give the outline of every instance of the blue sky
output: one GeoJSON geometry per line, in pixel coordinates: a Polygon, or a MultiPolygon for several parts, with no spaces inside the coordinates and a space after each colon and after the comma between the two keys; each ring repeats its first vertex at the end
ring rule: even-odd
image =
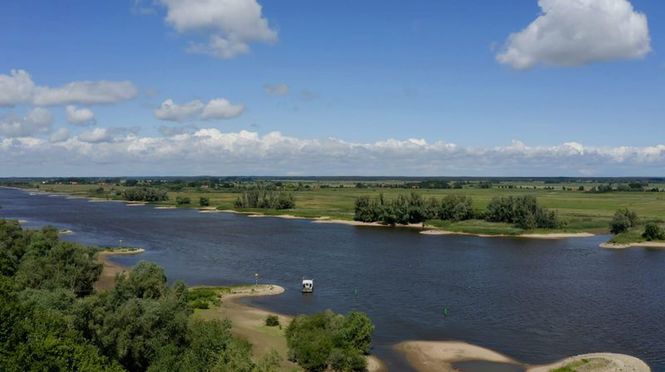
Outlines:
{"type": "Polygon", "coordinates": [[[581,9],[569,9],[571,1],[554,0],[476,1],[310,1],[242,0],[46,1],[24,0],[4,3],[0,18],[0,141],[5,161],[0,160],[0,176],[74,174],[78,175],[155,173],[162,174],[357,174],[396,175],[660,175],[665,168],[665,124],[665,60],[663,56],[665,3],[651,0],[581,0],[581,9]],[[24,70],[34,86],[55,89],[74,82],[126,82],[135,90],[103,102],[70,96],[46,103],[37,99],[9,97],[16,79],[11,70],[24,70]],[[175,121],[174,110],[159,116],[154,112],[167,100],[178,106],[197,100],[192,112],[175,121]],[[226,99],[223,110],[205,117],[204,108],[212,99],[226,99]],[[528,26],[542,17],[541,34],[536,41],[529,39],[528,26]],[[212,47],[215,36],[231,42],[242,52],[212,47]],[[192,155],[186,146],[200,146],[203,135],[213,138],[201,154],[192,155]],[[84,113],[68,121],[65,106],[91,111],[93,121],[84,113]],[[173,147],[168,156],[159,157],[146,142],[173,147]],[[280,84],[288,94],[267,95],[266,86],[280,84]],[[31,120],[28,114],[37,109],[51,119],[31,120]],[[189,137],[181,148],[173,137],[175,132],[189,137]],[[192,169],[177,161],[185,157],[200,164],[192,169]],[[582,38],[556,36],[570,28],[582,38]],[[518,53],[502,61],[500,56],[510,49],[518,53]],[[523,40],[510,40],[513,33],[522,33],[523,40]],[[197,9],[219,17],[201,17],[197,9]],[[437,144],[456,147],[443,152],[437,144]]]}

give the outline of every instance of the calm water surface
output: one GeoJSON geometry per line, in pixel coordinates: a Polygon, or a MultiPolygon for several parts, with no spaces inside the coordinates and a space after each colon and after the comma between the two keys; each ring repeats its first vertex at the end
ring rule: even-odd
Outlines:
{"type": "Polygon", "coordinates": [[[367,228],[274,218],[256,218],[224,213],[205,214],[192,210],[158,210],[148,206],[128,207],[121,203],[98,203],[58,196],[36,195],[14,189],[0,189],[0,217],[26,220],[25,225],[31,228],[47,224],[75,231],[64,239],[100,245],[127,245],[143,247],[147,251],[139,256],[118,257],[113,260],[129,266],[146,259],[164,266],[170,280],[182,280],[190,284],[233,284],[253,282],[255,273],[260,273],[262,282],[279,284],[287,289],[284,295],[246,300],[250,304],[289,314],[317,312],[329,308],[339,312],[358,310],[367,312],[376,324],[374,352],[396,370],[406,369],[404,360],[390,349],[397,342],[412,339],[443,340],[461,340],[493,349],[526,363],[545,363],[576,354],[601,351],[625,353],[641,358],[657,371],[665,370],[665,251],[639,249],[623,250],[605,250],[597,247],[607,236],[550,241],[452,236],[425,236],[409,229],[367,228]],[[298,290],[303,276],[315,278],[315,295],[303,296],[298,290]],[[443,316],[443,308],[448,308],[448,316],[443,316]]]}

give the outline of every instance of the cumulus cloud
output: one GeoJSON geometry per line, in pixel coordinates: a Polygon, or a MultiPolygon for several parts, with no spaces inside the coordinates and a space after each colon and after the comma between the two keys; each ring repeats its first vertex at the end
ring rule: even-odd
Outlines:
{"type": "Polygon", "coordinates": [[[388,139],[371,143],[350,142],[334,138],[308,139],[286,136],[276,131],[263,135],[251,131],[223,132],[217,129],[199,129],[192,132],[180,131],[164,136],[140,136],[131,131],[116,131],[98,128],[58,142],[34,138],[6,139],[0,140],[0,167],[7,176],[24,171],[19,166],[33,162],[46,169],[57,162],[65,162],[63,166],[78,168],[83,175],[98,171],[102,174],[126,174],[127,169],[143,172],[177,173],[188,174],[253,175],[305,174],[314,175],[530,175],[534,176],[571,175],[589,175],[589,169],[596,175],[653,175],[665,172],[665,145],[638,147],[594,147],[572,142],[551,146],[530,146],[519,141],[503,146],[484,148],[467,147],[441,141],[429,142],[423,139],[388,139]]]}
{"type": "Polygon", "coordinates": [[[67,121],[72,124],[81,126],[93,124],[95,123],[95,115],[93,111],[87,108],[78,108],[73,105],[68,105],[66,108],[67,121]]]}
{"type": "Polygon", "coordinates": [[[62,142],[66,140],[70,137],[70,133],[68,129],[66,128],[60,128],[54,132],[50,135],[49,140],[50,142],[55,143],[62,142]]]}
{"type": "Polygon", "coordinates": [[[195,100],[182,104],[178,104],[171,99],[166,99],[154,112],[155,117],[162,120],[181,122],[200,119],[201,120],[227,119],[239,116],[244,110],[244,105],[240,104],[233,104],[225,98],[216,98],[204,103],[199,100],[195,100]]]}
{"type": "Polygon", "coordinates": [[[106,142],[112,139],[109,129],[104,128],[94,128],[94,129],[84,132],[78,135],[77,140],[87,143],[95,143],[106,142]]]}
{"type": "Polygon", "coordinates": [[[201,118],[205,120],[222,119],[226,119],[235,117],[240,115],[244,110],[244,105],[238,104],[239,105],[233,104],[227,100],[222,98],[213,99],[208,102],[204,108],[201,114],[201,118]]]}
{"type": "Polygon", "coordinates": [[[288,94],[289,92],[289,87],[287,84],[283,83],[278,83],[280,84],[265,84],[264,87],[265,92],[270,95],[275,96],[283,96],[288,94]]]}
{"type": "Polygon", "coordinates": [[[28,112],[24,117],[20,117],[13,114],[6,115],[5,117],[0,118],[0,136],[9,137],[27,137],[32,136],[49,131],[53,120],[51,113],[47,110],[42,108],[36,108],[28,112]]]}
{"type": "Polygon", "coordinates": [[[23,70],[11,70],[9,75],[0,74],[0,106],[12,106],[18,103],[29,101],[32,97],[34,86],[34,84],[29,74],[23,70]]]}
{"type": "Polygon", "coordinates": [[[271,28],[267,20],[262,14],[262,6],[255,0],[158,0],[167,9],[166,22],[180,33],[194,32],[206,34],[209,40],[205,43],[191,43],[189,52],[205,53],[224,59],[228,59],[248,52],[250,43],[255,42],[274,43],[277,39],[277,32],[271,28]]]}
{"type": "Polygon", "coordinates": [[[29,73],[23,70],[13,70],[7,75],[0,74],[0,106],[11,106],[22,103],[26,103],[41,106],[73,104],[108,104],[132,99],[138,94],[138,90],[132,82],[128,81],[74,81],[60,87],[39,86],[35,84],[29,73]]]}
{"type": "Polygon", "coordinates": [[[499,62],[517,69],[527,69],[539,64],[561,66],[577,66],[599,61],[642,58],[651,51],[647,18],[644,14],[636,11],[628,0],[539,0],[538,3],[543,13],[521,31],[510,35],[504,47],[496,57],[499,62]]]}

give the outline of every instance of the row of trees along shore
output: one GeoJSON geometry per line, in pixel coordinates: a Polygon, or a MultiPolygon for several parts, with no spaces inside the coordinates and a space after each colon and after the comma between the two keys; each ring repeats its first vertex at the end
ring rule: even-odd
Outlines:
{"type": "MultiPolygon", "coordinates": [[[[280,356],[274,351],[259,359],[252,356],[250,343],[233,335],[230,320],[203,320],[192,317],[194,308],[208,308],[201,305],[201,294],[179,282],[169,286],[163,269],[154,263],[141,262],[130,271],[119,275],[112,289],[96,293],[93,286],[100,276],[102,265],[96,261],[97,248],[59,240],[57,229],[51,227],[35,230],[24,230],[17,221],[0,220],[0,371],[218,371],[263,372],[280,370],[280,356]]],[[[307,371],[321,371],[329,368],[336,371],[365,370],[366,363],[363,355],[369,352],[374,326],[365,314],[353,312],[345,316],[328,312],[297,317],[286,330],[290,357],[307,371]]],[[[219,301],[213,292],[213,302],[219,301]]]]}
{"type": "Polygon", "coordinates": [[[379,222],[388,225],[422,223],[428,220],[437,219],[451,221],[460,221],[472,219],[482,219],[492,222],[507,222],[524,229],[545,228],[558,228],[563,227],[563,223],[558,217],[556,212],[548,210],[539,206],[535,197],[527,195],[521,196],[498,197],[491,200],[486,209],[481,211],[473,208],[473,201],[470,197],[463,195],[449,195],[441,199],[432,197],[425,199],[415,192],[408,195],[398,195],[394,200],[386,200],[381,193],[377,198],[363,197],[356,198],[354,220],[365,222],[379,222]]]}
{"type": "Polygon", "coordinates": [[[238,197],[234,203],[235,208],[248,208],[271,209],[292,209],[296,206],[294,194],[286,192],[262,189],[255,189],[242,192],[238,197]]]}

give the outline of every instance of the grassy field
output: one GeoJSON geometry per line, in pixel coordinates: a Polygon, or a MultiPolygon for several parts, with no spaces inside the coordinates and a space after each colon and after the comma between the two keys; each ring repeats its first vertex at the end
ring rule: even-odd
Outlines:
{"type": "MultiPolygon", "coordinates": [[[[473,198],[474,208],[483,210],[492,198],[500,196],[534,195],[543,207],[556,210],[562,220],[566,221],[566,227],[559,231],[576,232],[607,233],[610,220],[617,209],[628,208],[635,211],[642,220],[653,220],[663,222],[665,218],[665,192],[618,192],[596,193],[577,191],[577,184],[546,184],[534,182],[513,185],[514,188],[500,187],[485,189],[472,187],[460,189],[424,189],[412,190],[426,198],[431,197],[441,198],[450,194],[463,194],[473,198]]],[[[332,219],[353,220],[355,198],[361,196],[375,196],[382,192],[386,199],[394,198],[399,194],[406,194],[412,191],[408,189],[388,188],[357,188],[353,187],[321,188],[313,187],[307,190],[294,192],[297,208],[285,211],[259,209],[244,209],[239,211],[274,215],[287,214],[306,218],[327,217],[332,219]]],[[[511,225],[475,220],[456,222],[435,220],[428,221],[428,225],[445,230],[470,233],[515,235],[525,232],[511,225]]],[[[160,205],[175,205],[176,196],[191,198],[191,204],[185,207],[198,207],[199,196],[209,198],[210,206],[219,209],[235,209],[233,204],[238,195],[238,191],[187,189],[182,192],[169,192],[169,201],[160,203],[160,205]]],[[[40,190],[86,196],[95,196],[96,185],[63,185],[40,185],[40,190]]],[[[626,239],[634,239],[636,234],[627,234],[626,239]]],[[[110,190],[113,186],[104,185],[106,191],[110,190]]],[[[115,186],[115,190],[122,190],[122,186],[115,186]]]]}

